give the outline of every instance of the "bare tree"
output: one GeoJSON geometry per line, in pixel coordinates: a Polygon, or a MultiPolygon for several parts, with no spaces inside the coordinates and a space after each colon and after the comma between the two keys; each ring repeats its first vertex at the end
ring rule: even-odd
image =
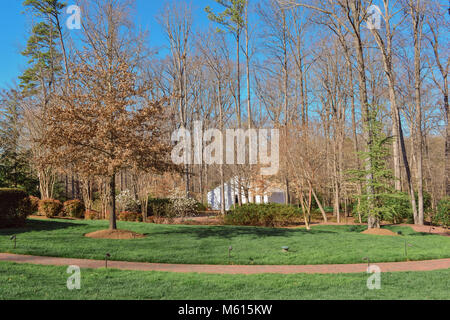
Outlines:
{"type": "MultiPolygon", "coordinates": [[[[178,113],[181,128],[185,129],[188,125],[188,84],[187,80],[188,56],[190,48],[190,43],[192,20],[191,9],[186,3],[178,2],[166,4],[162,15],[160,19],[160,22],[164,29],[170,44],[170,48],[172,56],[172,62],[174,74],[174,89],[178,104],[178,113]]],[[[190,198],[190,177],[188,161],[185,161],[185,183],[186,197],[190,198]]]]}
{"type": "Polygon", "coordinates": [[[435,67],[431,67],[431,74],[434,83],[441,93],[442,97],[443,112],[445,117],[445,149],[444,153],[445,157],[444,174],[444,193],[446,196],[450,196],[450,132],[449,128],[450,118],[449,100],[448,77],[448,72],[450,64],[450,57],[448,49],[441,42],[442,30],[448,29],[449,25],[445,17],[447,14],[447,7],[441,7],[437,1],[430,1],[426,17],[428,27],[430,31],[430,35],[427,37],[431,46],[434,58],[434,63],[435,67]],[[438,71],[440,79],[435,75],[435,69],[438,71]]]}
{"type": "Polygon", "coordinates": [[[411,20],[411,25],[413,37],[414,49],[414,87],[415,109],[415,116],[414,129],[413,142],[415,145],[415,152],[417,172],[418,209],[414,216],[414,220],[415,224],[424,225],[424,211],[423,188],[423,162],[422,158],[423,148],[422,119],[422,99],[421,95],[422,85],[422,75],[421,68],[422,57],[421,55],[423,35],[423,29],[425,13],[425,4],[420,0],[408,0],[405,5],[411,20]]]}

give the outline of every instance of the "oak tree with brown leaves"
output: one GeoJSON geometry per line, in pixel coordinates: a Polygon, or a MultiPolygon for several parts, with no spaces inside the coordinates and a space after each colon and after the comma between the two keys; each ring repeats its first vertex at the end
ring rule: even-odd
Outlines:
{"type": "Polygon", "coordinates": [[[115,177],[120,170],[131,167],[152,172],[161,172],[171,168],[169,136],[163,129],[165,117],[164,107],[167,99],[152,100],[150,95],[151,83],[140,78],[137,65],[138,57],[129,53],[141,51],[136,44],[133,51],[126,43],[127,35],[120,30],[127,24],[123,8],[115,7],[112,0],[97,2],[98,7],[90,17],[88,12],[83,27],[86,45],[83,51],[77,54],[71,66],[71,85],[69,89],[56,95],[49,107],[48,128],[42,141],[51,151],[47,159],[49,163],[71,165],[81,174],[109,178],[109,205],[110,229],[117,229],[115,201],[116,186],[115,177]],[[99,28],[93,21],[105,20],[106,30],[99,28]]]}
{"type": "Polygon", "coordinates": [[[149,101],[145,96],[147,86],[138,84],[135,75],[129,70],[129,66],[122,61],[112,70],[103,70],[97,65],[82,64],[74,67],[74,90],[69,94],[62,94],[56,97],[55,102],[50,106],[51,112],[48,120],[48,129],[43,142],[51,149],[50,162],[57,163],[71,164],[81,173],[109,178],[110,190],[110,229],[116,229],[115,198],[115,176],[121,169],[129,167],[138,167],[145,170],[160,172],[166,170],[168,166],[170,146],[165,139],[166,135],[161,129],[161,124],[164,119],[164,100],[158,101],[149,101]],[[111,81],[113,85],[106,84],[111,81]]]}

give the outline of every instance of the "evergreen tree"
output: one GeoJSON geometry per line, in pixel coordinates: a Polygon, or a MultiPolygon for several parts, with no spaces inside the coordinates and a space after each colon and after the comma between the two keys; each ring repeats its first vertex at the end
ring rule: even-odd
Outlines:
{"type": "Polygon", "coordinates": [[[32,174],[28,159],[29,155],[29,151],[24,148],[20,141],[21,133],[21,129],[22,112],[19,101],[19,93],[15,90],[9,90],[2,93],[0,104],[0,187],[6,187],[21,188],[32,194],[36,194],[37,190],[37,182],[35,178],[32,174]]]}
{"type": "MultiPolygon", "coordinates": [[[[238,123],[238,127],[241,127],[241,96],[240,73],[240,38],[242,31],[245,26],[245,12],[247,4],[247,0],[214,0],[226,9],[222,13],[215,14],[209,6],[204,9],[208,15],[208,19],[221,25],[231,33],[236,38],[236,69],[237,73],[236,78],[237,83],[236,96],[236,114],[238,123]]],[[[217,28],[217,32],[223,32],[223,29],[217,28]]]]}
{"type": "Polygon", "coordinates": [[[69,77],[68,62],[68,58],[66,52],[64,40],[63,33],[60,20],[61,13],[64,8],[67,4],[59,0],[26,0],[22,3],[26,8],[52,28],[52,37],[58,38],[60,52],[61,52],[63,56],[66,76],[67,81],[69,77]]]}
{"type": "Polygon", "coordinates": [[[36,22],[33,26],[25,49],[22,53],[28,60],[28,67],[19,78],[23,98],[27,100],[33,117],[33,121],[39,122],[28,127],[30,141],[29,159],[39,179],[39,188],[42,198],[51,198],[53,194],[54,182],[56,177],[54,168],[43,162],[43,158],[49,152],[47,146],[41,145],[38,141],[46,129],[44,120],[48,118],[48,111],[49,105],[56,92],[61,88],[63,70],[62,63],[65,58],[61,29],[59,25],[59,15],[64,5],[58,0],[27,0],[22,3],[35,17],[36,22]]]}
{"type": "Polygon", "coordinates": [[[32,29],[32,33],[28,40],[26,49],[21,54],[29,58],[28,62],[29,66],[19,78],[21,81],[20,85],[25,95],[34,95],[40,92],[45,102],[48,102],[49,97],[55,86],[55,80],[62,70],[61,63],[61,55],[57,49],[56,41],[57,35],[55,28],[45,22],[39,22],[32,29]]]}
{"type": "Polygon", "coordinates": [[[370,114],[369,128],[373,134],[372,141],[369,151],[357,152],[363,161],[370,159],[371,163],[370,169],[364,168],[360,170],[349,170],[348,173],[353,181],[362,183],[365,187],[362,190],[373,190],[373,194],[367,192],[358,196],[360,199],[360,211],[366,216],[370,223],[371,218],[376,227],[380,228],[380,220],[385,219],[390,219],[396,216],[398,211],[398,204],[400,201],[407,200],[407,195],[396,191],[393,183],[396,179],[392,171],[388,168],[387,164],[390,154],[390,145],[392,137],[386,135],[383,130],[383,123],[381,119],[382,107],[374,107],[370,109],[370,114]],[[370,174],[374,178],[370,180],[365,179],[370,174]]]}

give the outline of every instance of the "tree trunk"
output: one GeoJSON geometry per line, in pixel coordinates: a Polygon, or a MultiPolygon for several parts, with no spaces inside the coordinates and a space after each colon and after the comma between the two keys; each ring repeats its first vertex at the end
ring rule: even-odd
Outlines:
{"type": "Polygon", "coordinates": [[[245,43],[246,49],[246,64],[247,96],[247,103],[248,129],[252,129],[252,122],[251,101],[251,97],[250,76],[250,58],[249,45],[248,14],[248,2],[247,0],[246,7],[246,16],[245,39],[246,45],[245,43]]]}
{"type": "Polygon", "coordinates": [[[423,147],[422,138],[422,119],[421,96],[421,68],[420,64],[421,60],[421,48],[422,26],[422,15],[420,5],[420,0],[418,0],[416,8],[411,8],[411,14],[413,18],[414,38],[414,66],[415,88],[415,109],[416,117],[415,121],[416,133],[416,156],[417,176],[418,198],[418,212],[416,224],[423,225],[424,223],[423,187],[423,168],[422,151],[423,147]]]}
{"type": "Polygon", "coordinates": [[[315,200],[318,205],[320,210],[325,223],[327,222],[327,217],[322,205],[317,196],[313,188],[311,188],[313,196],[315,200]]]}
{"type": "Polygon", "coordinates": [[[109,214],[110,230],[117,230],[116,217],[116,210],[115,201],[116,191],[115,193],[116,184],[115,179],[116,175],[112,174],[109,178],[110,178],[109,185],[110,198],[109,201],[109,214]]]}
{"type": "Polygon", "coordinates": [[[236,63],[237,73],[237,106],[236,104],[237,112],[238,128],[241,128],[241,94],[240,89],[241,91],[240,78],[240,29],[238,29],[236,37],[236,55],[237,59],[236,63]]]}
{"type": "Polygon", "coordinates": [[[397,117],[399,122],[399,129],[400,145],[402,153],[403,161],[405,167],[406,177],[407,175],[408,190],[410,197],[414,220],[417,215],[417,208],[416,204],[414,188],[412,179],[411,174],[406,148],[404,138],[402,126],[400,120],[400,116],[398,113],[397,117]]]}
{"type": "MultiPolygon", "coordinates": [[[[219,165],[220,167],[220,179],[221,185],[220,189],[221,197],[221,206],[220,210],[222,215],[225,215],[225,210],[226,210],[225,206],[225,202],[224,177],[224,168],[223,161],[221,161],[219,165]]],[[[223,115],[221,93],[222,95],[220,79],[218,82],[218,100],[220,128],[221,133],[223,134],[223,115]]]]}
{"type": "Polygon", "coordinates": [[[445,97],[446,117],[447,115],[446,133],[445,154],[446,163],[445,164],[445,176],[444,181],[446,185],[445,188],[445,192],[447,197],[450,197],[450,132],[449,128],[450,120],[450,114],[448,96],[447,94],[445,97]]]}
{"type": "Polygon", "coordinates": [[[290,193],[289,180],[286,176],[285,179],[285,204],[288,205],[290,204],[290,193]]]}

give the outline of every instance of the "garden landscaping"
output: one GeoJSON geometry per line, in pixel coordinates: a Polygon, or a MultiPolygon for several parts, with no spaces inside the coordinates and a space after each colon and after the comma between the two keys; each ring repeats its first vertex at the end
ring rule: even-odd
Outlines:
{"type": "Polygon", "coordinates": [[[367,226],[360,224],[319,224],[317,217],[312,217],[310,231],[302,225],[299,210],[293,206],[267,205],[262,206],[248,205],[232,210],[225,217],[197,216],[196,202],[189,203],[189,211],[182,201],[158,199],[150,202],[148,223],[134,222],[143,220],[136,210],[119,212],[118,230],[109,230],[109,220],[99,220],[98,212],[88,211],[80,200],[70,200],[63,203],[56,200],[40,200],[15,189],[2,189],[0,193],[3,198],[3,226],[8,227],[0,230],[0,299],[254,299],[447,299],[450,275],[450,237],[433,233],[447,234],[446,229],[439,227],[427,227],[387,225],[380,229],[367,230],[367,226]],[[382,271],[382,290],[367,290],[366,263],[377,263],[382,271]],[[80,290],[66,290],[67,265],[79,265],[82,269],[82,286],[80,290]],[[105,269],[105,258],[109,260],[109,268],[105,269]],[[32,213],[41,215],[27,218],[32,213]]]}
{"type": "Polygon", "coordinates": [[[202,226],[164,225],[130,222],[118,222],[118,229],[129,230],[146,237],[124,240],[92,239],[84,235],[108,228],[108,221],[63,220],[59,219],[49,220],[29,219],[25,227],[0,230],[0,252],[43,256],[77,258],[102,260],[108,252],[112,260],[180,264],[294,265],[313,264],[342,264],[361,263],[363,258],[369,257],[371,262],[387,262],[424,260],[450,258],[450,237],[414,231],[409,227],[401,226],[387,226],[381,230],[393,231],[397,236],[382,236],[361,234],[367,227],[358,225],[347,226],[343,225],[314,225],[309,231],[303,228],[294,229],[233,226],[202,226]],[[17,236],[17,247],[9,240],[12,235],[17,236]],[[283,252],[282,246],[289,246],[289,252],[283,252]],[[405,253],[405,242],[409,246],[405,253]]]}

